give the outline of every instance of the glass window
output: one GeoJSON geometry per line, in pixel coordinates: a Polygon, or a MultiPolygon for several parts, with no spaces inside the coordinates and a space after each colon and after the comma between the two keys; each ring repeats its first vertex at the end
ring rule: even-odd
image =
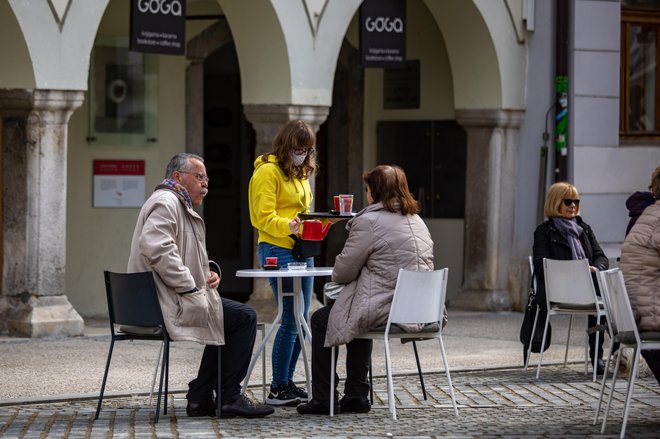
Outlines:
{"type": "Polygon", "coordinates": [[[633,1],[622,1],[621,58],[621,104],[620,133],[622,137],[634,139],[639,138],[660,138],[660,71],[658,67],[660,27],[660,1],[633,1]]]}
{"type": "Polygon", "coordinates": [[[99,37],[95,43],[90,66],[88,112],[88,135],[87,139],[90,144],[105,145],[143,145],[157,140],[158,97],[158,56],[129,51],[127,38],[115,37],[99,37]]]}

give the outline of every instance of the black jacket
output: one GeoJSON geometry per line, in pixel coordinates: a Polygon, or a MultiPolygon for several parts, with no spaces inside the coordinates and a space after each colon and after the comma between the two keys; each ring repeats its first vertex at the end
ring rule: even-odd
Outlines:
{"type": "MultiPolygon", "coordinates": [[[[559,260],[568,260],[572,259],[572,254],[568,242],[561,232],[556,228],[551,220],[547,220],[536,228],[534,233],[533,256],[534,272],[537,283],[537,293],[536,298],[538,303],[545,308],[545,290],[543,266],[543,258],[559,260]]],[[[580,216],[576,217],[577,224],[583,228],[583,232],[579,237],[584,251],[590,266],[594,266],[600,270],[605,270],[609,268],[609,261],[598,243],[594,234],[590,226],[582,220],[580,216]]],[[[594,272],[592,275],[597,292],[599,292],[594,272]]]]}
{"type": "Polygon", "coordinates": [[[626,202],[626,206],[629,211],[629,215],[630,219],[625,234],[627,236],[639,217],[647,207],[655,203],[655,198],[652,192],[642,192],[638,191],[629,196],[626,202]]]}

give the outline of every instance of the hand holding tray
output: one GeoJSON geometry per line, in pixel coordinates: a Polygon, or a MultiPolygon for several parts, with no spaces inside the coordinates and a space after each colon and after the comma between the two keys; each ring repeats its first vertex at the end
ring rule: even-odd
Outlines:
{"type": "Polygon", "coordinates": [[[355,216],[355,213],[352,212],[348,213],[340,213],[334,210],[327,212],[321,212],[299,213],[298,217],[304,220],[307,219],[329,219],[340,220],[349,219],[355,216]]]}

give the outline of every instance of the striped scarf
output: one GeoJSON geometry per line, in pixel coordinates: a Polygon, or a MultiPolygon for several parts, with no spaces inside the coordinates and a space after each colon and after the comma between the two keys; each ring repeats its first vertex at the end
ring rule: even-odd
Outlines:
{"type": "Polygon", "coordinates": [[[192,208],[192,201],[186,188],[174,179],[166,178],[156,186],[155,190],[163,189],[168,190],[174,192],[184,205],[189,208],[192,208]]]}
{"type": "Polygon", "coordinates": [[[573,260],[585,259],[586,256],[579,238],[583,231],[583,228],[573,219],[569,219],[558,217],[552,217],[552,221],[557,228],[566,238],[570,246],[573,260]]]}

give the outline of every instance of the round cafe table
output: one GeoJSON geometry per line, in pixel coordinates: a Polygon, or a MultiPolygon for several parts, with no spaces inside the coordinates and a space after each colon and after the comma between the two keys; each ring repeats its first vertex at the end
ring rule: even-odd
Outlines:
{"type": "Polygon", "coordinates": [[[243,269],[236,272],[236,277],[265,278],[277,278],[278,309],[277,314],[270,328],[261,342],[258,348],[252,357],[241,391],[245,394],[251,374],[260,355],[264,354],[265,347],[268,341],[273,335],[278,324],[281,323],[283,310],[283,297],[291,295],[294,299],[294,315],[302,352],[306,379],[307,392],[311,400],[312,395],[311,388],[311,378],[304,339],[305,332],[311,341],[311,332],[303,315],[301,279],[305,277],[331,276],[334,267],[309,267],[311,268],[292,270],[294,269],[281,268],[277,270],[251,269],[243,269]],[[284,292],[282,288],[282,278],[293,278],[293,292],[284,292]]]}

